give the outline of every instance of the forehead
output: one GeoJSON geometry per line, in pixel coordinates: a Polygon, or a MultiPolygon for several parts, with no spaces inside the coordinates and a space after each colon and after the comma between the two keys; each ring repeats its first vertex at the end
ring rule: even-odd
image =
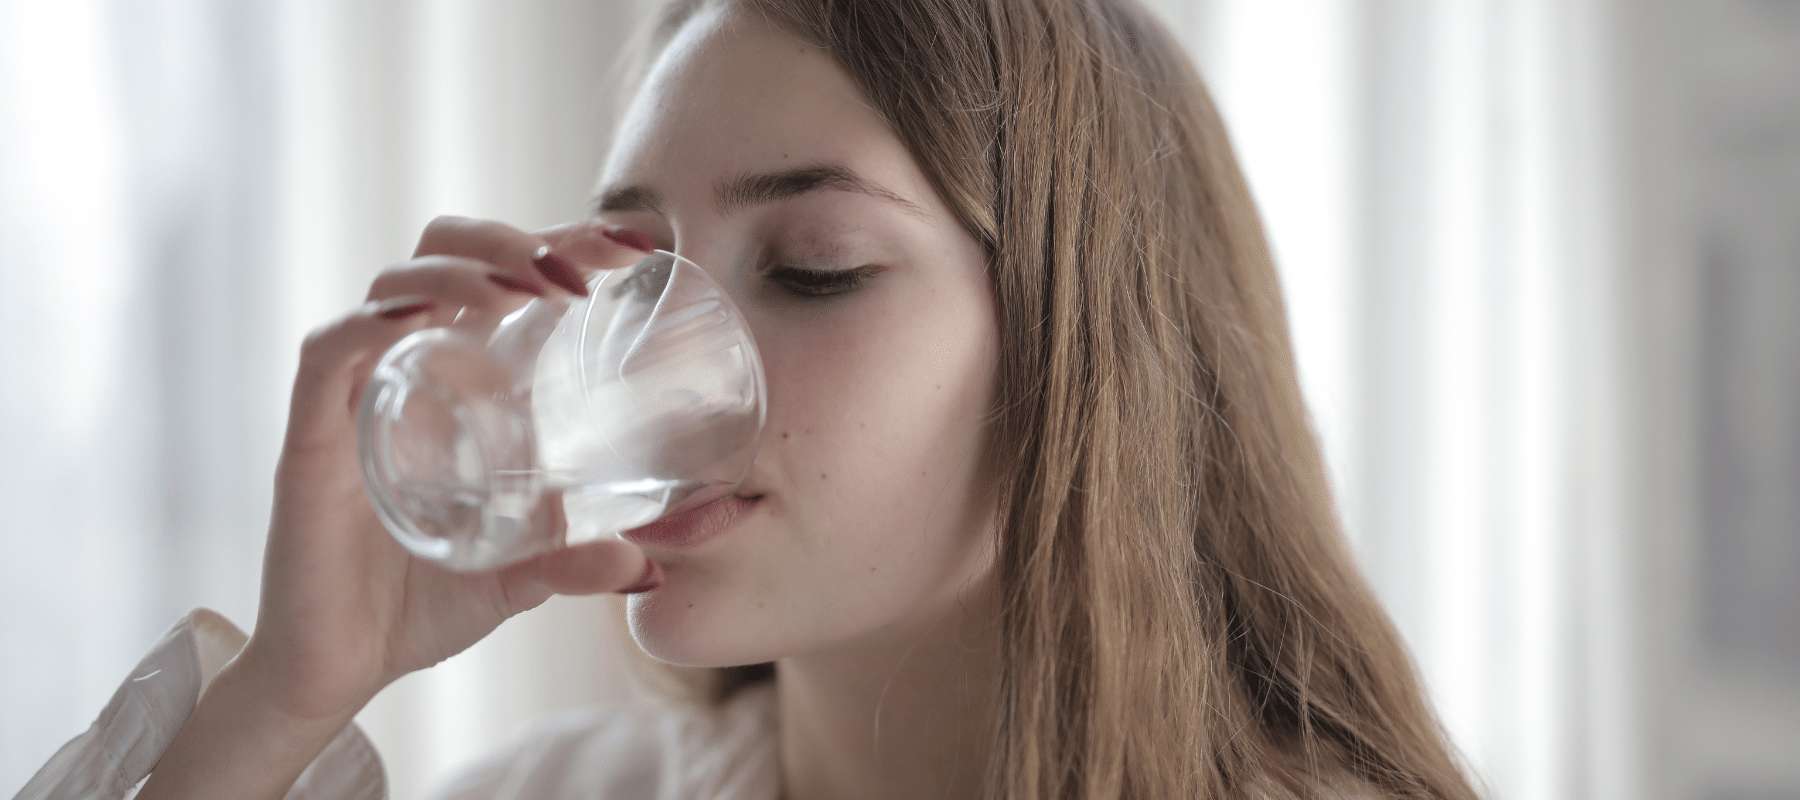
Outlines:
{"type": "Polygon", "coordinates": [[[649,182],[674,190],[683,177],[707,172],[710,181],[729,174],[825,162],[856,164],[859,170],[891,173],[911,166],[910,157],[884,120],[867,104],[857,87],[827,54],[752,13],[711,7],[699,13],[680,28],[654,62],[620,126],[618,136],[601,177],[602,186],[649,182]]]}

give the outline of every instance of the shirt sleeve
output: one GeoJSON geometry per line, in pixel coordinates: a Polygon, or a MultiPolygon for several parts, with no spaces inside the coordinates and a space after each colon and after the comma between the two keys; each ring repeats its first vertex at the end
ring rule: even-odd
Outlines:
{"type": "MultiPolygon", "coordinates": [[[[206,609],[197,609],[176,623],[129,674],[89,729],[62,746],[25,786],[14,800],[120,800],[131,797],[170,745],[215,675],[243,647],[246,635],[221,615],[206,609]]],[[[385,800],[385,776],[379,757],[362,731],[353,724],[345,728],[306,769],[285,796],[285,800],[385,800]]]]}

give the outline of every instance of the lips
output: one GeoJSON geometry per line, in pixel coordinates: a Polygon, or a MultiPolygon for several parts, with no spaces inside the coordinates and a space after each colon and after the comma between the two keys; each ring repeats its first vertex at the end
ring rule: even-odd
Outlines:
{"type": "Polygon", "coordinates": [[[760,498],[746,498],[730,495],[698,509],[623,532],[621,537],[641,546],[683,551],[696,549],[705,543],[727,532],[739,518],[756,505],[760,498]]]}

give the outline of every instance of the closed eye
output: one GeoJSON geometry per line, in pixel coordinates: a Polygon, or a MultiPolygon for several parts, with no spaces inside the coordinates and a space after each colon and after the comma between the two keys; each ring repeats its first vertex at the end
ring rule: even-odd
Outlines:
{"type": "Polygon", "coordinates": [[[786,266],[771,269],[767,274],[769,279],[776,282],[795,294],[810,297],[819,297],[845,293],[859,288],[868,278],[881,271],[879,267],[870,266],[841,270],[809,270],[786,266]]]}

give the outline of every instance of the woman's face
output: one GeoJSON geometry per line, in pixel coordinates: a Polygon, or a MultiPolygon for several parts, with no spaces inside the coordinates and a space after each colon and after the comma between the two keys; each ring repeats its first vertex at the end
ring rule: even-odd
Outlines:
{"type": "Polygon", "coordinates": [[[730,291],[754,330],[768,380],[767,422],[760,459],[734,501],[742,510],[719,535],[678,547],[645,547],[667,574],[660,588],[631,598],[631,627],[638,642],[653,656],[675,663],[716,666],[752,663],[832,649],[932,623],[991,568],[992,501],[984,422],[993,402],[997,333],[984,250],[959,224],[896,136],[829,57],[759,18],[712,10],[691,20],[665,49],[629,111],[600,182],[601,215],[695,261],[730,291]]]}

